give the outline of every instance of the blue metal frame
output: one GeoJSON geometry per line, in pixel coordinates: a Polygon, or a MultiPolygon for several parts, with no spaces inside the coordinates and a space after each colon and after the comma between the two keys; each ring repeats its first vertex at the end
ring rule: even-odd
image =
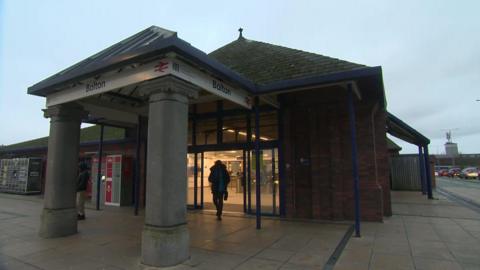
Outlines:
{"type": "Polygon", "coordinates": [[[275,161],[276,163],[275,154],[275,148],[272,148],[272,182],[273,186],[272,197],[272,202],[273,212],[272,210],[273,215],[276,215],[276,207],[277,209],[276,198],[277,194],[276,193],[276,185],[275,181],[276,177],[276,170],[275,161]]]}
{"type": "Polygon", "coordinates": [[[97,174],[97,185],[96,204],[96,210],[100,210],[100,206],[101,190],[101,168],[102,164],[103,146],[104,126],[105,125],[100,125],[100,133],[99,148],[98,155],[97,174]]]}
{"type": "Polygon", "coordinates": [[[354,183],[354,193],[355,215],[355,236],[360,238],[360,212],[359,189],[359,184],[358,161],[357,149],[356,128],[355,111],[353,99],[353,92],[352,85],[348,83],[348,94],[347,92],[348,100],[348,105],[350,129],[351,144],[352,166],[352,170],[354,183]]]}
{"type": "Polygon", "coordinates": [[[259,107],[258,109],[259,102],[259,98],[255,96],[255,109],[254,107],[255,115],[255,147],[256,179],[256,228],[261,230],[261,198],[260,194],[261,190],[260,181],[261,183],[260,162],[260,138],[259,107]]]}
{"type": "Polygon", "coordinates": [[[251,191],[250,193],[251,187],[251,151],[249,150],[247,150],[247,185],[246,189],[247,195],[247,205],[248,203],[247,209],[247,213],[251,213],[252,212],[251,203],[251,191]]]}
{"type": "MultiPolygon", "coordinates": [[[[193,204],[194,209],[198,208],[198,158],[198,154],[196,151],[194,154],[194,183],[194,206],[193,204]]],[[[196,138],[197,114],[197,106],[195,103],[192,107],[193,111],[192,124],[192,135],[191,133],[192,139],[192,145],[196,147],[196,138]]]]}
{"type": "Polygon", "coordinates": [[[204,152],[201,152],[201,189],[200,193],[201,207],[199,208],[203,209],[204,207],[204,152]]]}
{"type": "Polygon", "coordinates": [[[248,151],[247,150],[243,150],[242,161],[242,168],[243,172],[242,179],[243,200],[243,209],[244,213],[247,213],[247,188],[246,190],[247,184],[247,153],[248,151]]]}
{"type": "MultiPolygon", "coordinates": [[[[255,116],[255,124],[259,126],[259,116],[260,112],[275,111],[280,112],[274,107],[263,105],[261,106],[257,103],[253,110],[239,109],[223,110],[223,101],[217,101],[216,106],[216,111],[212,112],[197,114],[196,105],[193,105],[193,109],[189,116],[192,123],[192,144],[188,146],[188,153],[196,154],[195,159],[197,160],[194,166],[194,178],[198,179],[198,158],[201,159],[201,190],[200,207],[198,201],[198,182],[194,182],[194,208],[203,208],[204,197],[203,192],[203,170],[204,152],[213,151],[243,150],[244,170],[244,213],[253,214],[252,208],[251,187],[252,180],[251,169],[251,156],[254,152],[260,154],[260,150],[265,149],[271,149],[274,155],[276,147],[278,150],[278,167],[279,173],[278,177],[280,182],[279,189],[279,194],[274,194],[273,198],[275,201],[273,204],[274,208],[272,214],[268,213],[261,213],[261,203],[259,204],[260,208],[259,215],[277,215],[276,195],[280,197],[279,212],[284,215],[285,211],[284,204],[284,183],[283,178],[284,166],[280,146],[280,140],[266,141],[252,140],[252,122],[251,116],[252,110],[255,116]],[[223,118],[226,116],[239,115],[244,114],[246,119],[246,142],[238,143],[223,143],[223,118]],[[216,133],[217,142],[213,144],[197,145],[196,135],[197,123],[197,119],[213,119],[217,119],[217,125],[216,133]],[[197,154],[202,154],[199,158],[197,154]]],[[[283,135],[281,129],[283,128],[282,121],[282,116],[278,116],[279,138],[283,135]]],[[[260,139],[260,134],[255,136],[260,139]]],[[[258,133],[261,131],[258,127],[258,133]]],[[[261,181],[256,184],[260,185],[261,181]]],[[[276,165],[273,165],[274,170],[276,165]]]]}
{"type": "Polygon", "coordinates": [[[217,144],[222,144],[223,142],[223,102],[224,101],[221,100],[217,101],[217,112],[216,110],[217,118],[216,116],[217,122],[217,128],[216,132],[217,144]]]}
{"type": "Polygon", "coordinates": [[[424,150],[425,168],[426,174],[426,179],[427,193],[428,199],[433,199],[432,184],[431,176],[430,163],[429,156],[428,145],[424,145],[426,146],[423,146],[424,150]]]}
{"type": "Polygon", "coordinates": [[[283,142],[284,140],[284,127],[283,123],[284,111],[281,101],[280,103],[280,108],[277,115],[278,119],[277,121],[278,123],[278,159],[279,181],[279,192],[280,216],[285,216],[286,212],[285,205],[285,192],[286,184],[284,175],[285,175],[284,148],[283,142]]]}
{"type": "Polygon", "coordinates": [[[425,169],[425,163],[422,146],[418,146],[419,156],[420,175],[421,181],[421,191],[424,196],[426,193],[426,188],[425,169]]]}

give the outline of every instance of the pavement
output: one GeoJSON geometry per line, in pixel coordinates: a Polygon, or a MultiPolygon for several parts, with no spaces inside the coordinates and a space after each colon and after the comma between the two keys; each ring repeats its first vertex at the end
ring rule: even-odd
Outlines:
{"type": "MultiPolygon", "coordinates": [[[[191,259],[173,269],[406,269],[480,269],[480,213],[454,198],[435,193],[435,200],[428,200],[418,192],[392,192],[393,216],[385,219],[383,223],[361,222],[362,237],[348,237],[352,225],[347,222],[324,222],[290,221],[273,218],[263,218],[263,229],[255,230],[255,219],[244,215],[227,214],[222,221],[217,221],[214,215],[197,211],[189,212],[187,217],[191,235],[191,259]]],[[[0,269],[72,269],[104,269],[113,270],[140,269],[140,253],[143,216],[134,216],[132,208],[122,208],[109,207],[101,211],[87,210],[87,220],[79,222],[79,233],[72,236],[53,239],[43,239],[37,236],[42,206],[41,197],[0,194],[0,269]]],[[[448,189],[447,185],[438,184],[443,189],[448,189]]]]}

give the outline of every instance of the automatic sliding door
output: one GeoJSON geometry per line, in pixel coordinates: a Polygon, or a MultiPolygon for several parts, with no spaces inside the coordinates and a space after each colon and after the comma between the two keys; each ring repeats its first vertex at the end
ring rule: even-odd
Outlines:
{"type": "Polygon", "coordinates": [[[215,208],[212,201],[212,195],[209,182],[208,181],[208,177],[210,173],[210,168],[214,165],[215,161],[220,160],[226,166],[230,176],[230,182],[227,188],[228,192],[228,199],[224,203],[224,211],[237,212],[244,212],[244,170],[244,164],[243,166],[244,158],[243,156],[244,150],[232,150],[230,151],[226,151],[204,152],[203,159],[203,169],[204,201],[204,208],[207,210],[214,210],[215,208]]]}

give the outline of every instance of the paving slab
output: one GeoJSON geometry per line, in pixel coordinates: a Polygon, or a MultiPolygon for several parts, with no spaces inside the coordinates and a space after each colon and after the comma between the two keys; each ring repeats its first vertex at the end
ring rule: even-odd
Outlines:
{"type": "MultiPolygon", "coordinates": [[[[107,207],[101,211],[95,211],[87,206],[87,219],[78,223],[78,234],[66,237],[51,239],[42,239],[37,234],[43,202],[41,197],[0,194],[0,269],[72,270],[79,269],[108,269],[115,270],[150,269],[154,268],[140,264],[141,236],[143,225],[143,216],[134,216],[132,207],[107,207]]],[[[222,221],[217,221],[214,214],[195,212],[189,212],[187,218],[191,236],[191,258],[184,263],[171,269],[322,269],[351,225],[343,223],[288,221],[275,218],[263,218],[261,231],[255,228],[255,221],[253,217],[235,214],[225,216],[222,221]]]]}

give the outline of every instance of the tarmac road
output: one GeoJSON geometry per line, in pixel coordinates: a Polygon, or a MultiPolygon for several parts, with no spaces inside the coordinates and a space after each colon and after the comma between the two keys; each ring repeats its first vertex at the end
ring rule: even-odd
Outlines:
{"type": "Polygon", "coordinates": [[[480,206],[480,180],[476,179],[472,180],[466,180],[458,178],[438,177],[436,179],[437,187],[441,190],[447,191],[449,193],[480,206]]]}

